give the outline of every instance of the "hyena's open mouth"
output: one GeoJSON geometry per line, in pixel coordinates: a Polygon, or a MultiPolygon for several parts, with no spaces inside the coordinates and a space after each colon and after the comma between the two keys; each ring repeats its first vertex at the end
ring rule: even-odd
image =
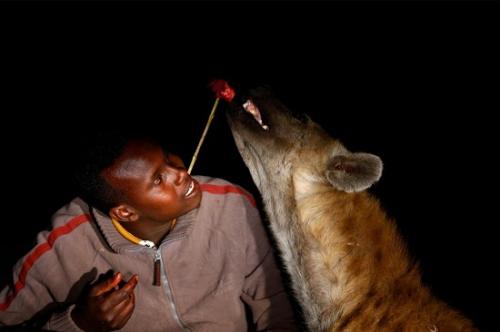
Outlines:
{"type": "Polygon", "coordinates": [[[270,128],[262,122],[262,116],[259,109],[251,99],[248,99],[242,106],[244,110],[252,115],[254,119],[258,122],[262,129],[267,130],[270,128]]]}

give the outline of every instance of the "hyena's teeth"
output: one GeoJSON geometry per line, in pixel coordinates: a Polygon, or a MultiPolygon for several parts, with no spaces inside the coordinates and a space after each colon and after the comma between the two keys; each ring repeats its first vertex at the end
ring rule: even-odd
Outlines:
{"type": "Polygon", "coordinates": [[[268,130],[269,128],[267,125],[263,124],[260,112],[257,107],[251,100],[247,100],[243,105],[243,109],[244,108],[246,112],[250,113],[259,124],[264,130],[268,130]]]}

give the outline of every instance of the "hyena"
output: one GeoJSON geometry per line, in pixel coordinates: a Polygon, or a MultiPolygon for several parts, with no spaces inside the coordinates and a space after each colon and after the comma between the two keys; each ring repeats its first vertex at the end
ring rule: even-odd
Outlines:
{"type": "Polygon", "coordinates": [[[227,114],[232,133],[237,147],[262,197],[270,225],[291,280],[294,293],[303,311],[307,326],[312,331],[477,331],[471,322],[431,294],[430,290],[423,285],[417,264],[411,259],[393,220],[389,219],[376,198],[364,190],[380,179],[383,165],[380,158],[372,154],[351,152],[309,118],[295,116],[265,88],[249,92],[249,100],[260,110],[259,123],[239,105],[232,104],[227,114]],[[269,127],[263,129],[263,122],[269,127]]]}

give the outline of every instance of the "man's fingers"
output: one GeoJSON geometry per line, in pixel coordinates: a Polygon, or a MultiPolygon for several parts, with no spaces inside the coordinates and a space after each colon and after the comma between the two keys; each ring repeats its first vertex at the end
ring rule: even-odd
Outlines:
{"type": "Polygon", "coordinates": [[[133,297],[133,293],[136,286],[138,282],[138,278],[135,274],[124,286],[119,289],[113,291],[108,294],[104,300],[101,305],[101,310],[105,312],[111,310],[116,307],[123,302],[128,301],[133,297]]]}
{"type": "Polygon", "coordinates": [[[124,290],[130,294],[132,294],[138,282],[138,277],[137,275],[133,275],[129,280],[122,288],[124,290]]]}
{"type": "Polygon", "coordinates": [[[117,329],[121,329],[127,322],[130,318],[134,310],[135,306],[135,297],[133,293],[130,299],[131,300],[126,301],[124,306],[120,309],[115,318],[112,325],[117,329]]]}
{"type": "Polygon", "coordinates": [[[114,275],[114,276],[107,279],[102,282],[95,285],[91,288],[90,295],[93,296],[99,296],[114,289],[120,282],[122,280],[122,276],[120,272],[119,272],[114,275]]]}

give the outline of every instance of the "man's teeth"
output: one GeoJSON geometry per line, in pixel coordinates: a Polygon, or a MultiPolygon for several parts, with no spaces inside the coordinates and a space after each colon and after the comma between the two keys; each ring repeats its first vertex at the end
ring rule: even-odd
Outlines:
{"type": "Polygon", "coordinates": [[[185,196],[189,196],[192,192],[194,188],[194,183],[192,180],[187,191],[185,195],[185,196]]]}

